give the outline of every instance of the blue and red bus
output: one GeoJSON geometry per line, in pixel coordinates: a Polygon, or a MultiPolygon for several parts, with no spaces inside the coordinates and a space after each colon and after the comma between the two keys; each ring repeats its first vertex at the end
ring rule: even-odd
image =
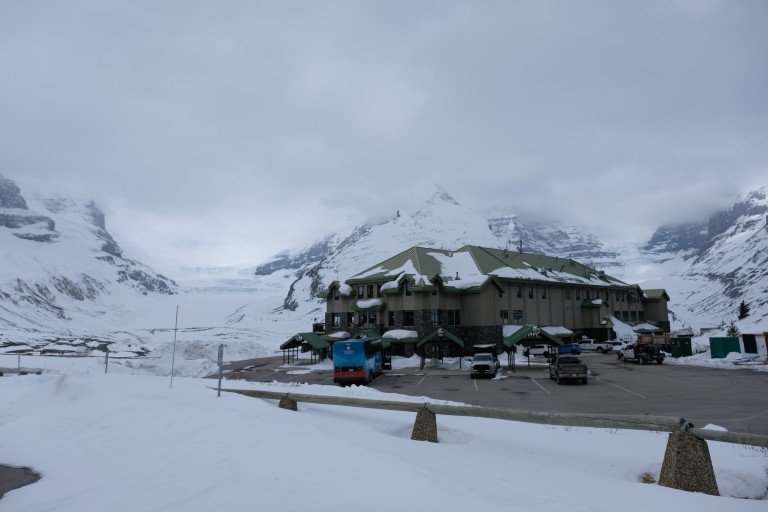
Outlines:
{"type": "Polygon", "coordinates": [[[366,384],[382,373],[382,343],[380,338],[361,338],[338,341],[332,346],[334,368],[333,381],[337,384],[350,384],[355,383],[366,384]]]}

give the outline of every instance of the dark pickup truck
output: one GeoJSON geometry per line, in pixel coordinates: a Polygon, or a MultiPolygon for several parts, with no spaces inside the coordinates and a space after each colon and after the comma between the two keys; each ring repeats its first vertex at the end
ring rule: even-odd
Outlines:
{"type": "Polygon", "coordinates": [[[570,355],[558,355],[549,363],[549,375],[550,379],[556,380],[558,385],[565,380],[579,380],[583,384],[587,384],[588,373],[588,369],[586,365],[582,363],[578,357],[570,355]]]}

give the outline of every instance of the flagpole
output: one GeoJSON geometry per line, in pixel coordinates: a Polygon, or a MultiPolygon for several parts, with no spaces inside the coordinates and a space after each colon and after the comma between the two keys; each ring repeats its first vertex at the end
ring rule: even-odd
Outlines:
{"type": "Polygon", "coordinates": [[[176,343],[177,334],[178,318],[179,307],[177,304],[174,332],[173,352],[172,359],[172,363],[170,383],[170,388],[172,388],[173,382],[173,377],[175,361],[175,357],[176,343]]]}

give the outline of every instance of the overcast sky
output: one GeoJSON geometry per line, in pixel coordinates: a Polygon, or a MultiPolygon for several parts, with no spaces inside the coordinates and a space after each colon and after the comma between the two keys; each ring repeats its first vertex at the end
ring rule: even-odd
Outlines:
{"type": "Polygon", "coordinates": [[[608,241],[645,239],[660,224],[699,218],[732,203],[739,193],[768,183],[768,2],[759,0],[569,1],[270,1],[3,1],[0,5],[0,172],[26,190],[49,190],[92,197],[106,213],[108,228],[122,243],[141,247],[159,262],[210,264],[257,262],[282,249],[308,245],[335,224],[420,206],[426,188],[436,183],[473,210],[509,207],[528,217],[583,224],[608,241]]]}

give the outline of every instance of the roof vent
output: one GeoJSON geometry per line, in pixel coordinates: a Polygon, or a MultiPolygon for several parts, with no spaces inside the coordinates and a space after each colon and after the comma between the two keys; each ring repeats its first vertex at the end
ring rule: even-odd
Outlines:
{"type": "Polygon", "coordinates": [[[460,280],[459,274],[457,270],[456,274],[456,278],[454,279],[459,280],[460,280]]]}

